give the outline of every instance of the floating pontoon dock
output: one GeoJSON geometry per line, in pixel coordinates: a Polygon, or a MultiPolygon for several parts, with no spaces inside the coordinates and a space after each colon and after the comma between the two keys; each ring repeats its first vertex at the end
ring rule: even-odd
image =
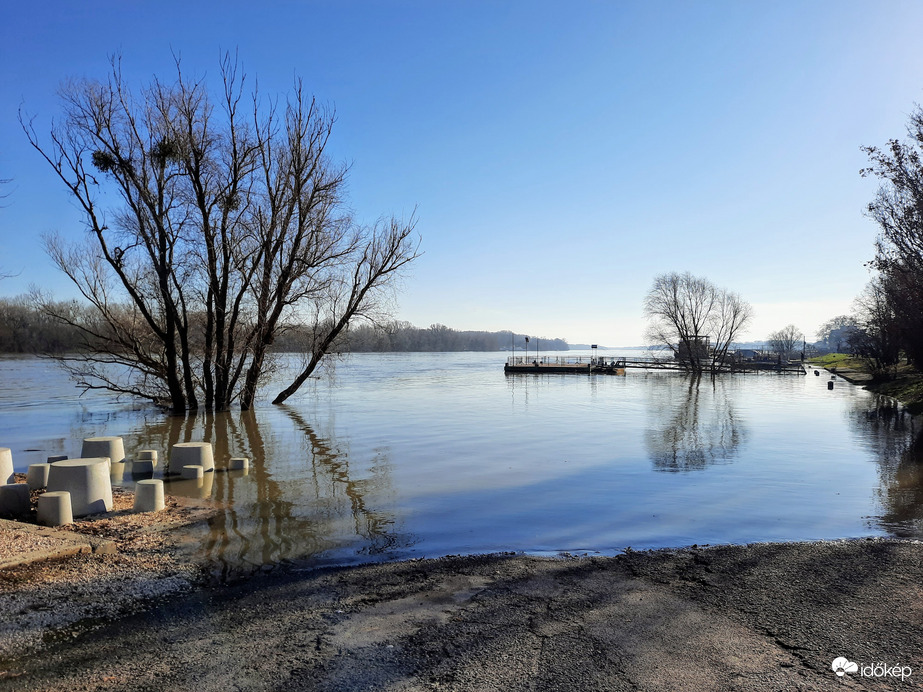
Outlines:
{"type": "MultiPolygon", "coordinates": [[[[624,375],[627,368],[659,370],[688,371],[688,366],[674,358],[644,358],[568,356],[543,356],[539,357],[517,356],[509,356],[503,370],[508,374],[544,374],[551,373],[624,375]]],[[[762,372],[781,374],[806,375],[806,371],[800,363],[778,363],[745,361],[723,364],[719,370],[723,372],[757,373],[762,372]]]]}

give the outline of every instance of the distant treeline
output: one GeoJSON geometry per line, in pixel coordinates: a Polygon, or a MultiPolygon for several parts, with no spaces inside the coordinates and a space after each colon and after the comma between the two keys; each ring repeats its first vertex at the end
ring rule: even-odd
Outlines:
{"type": "MultiPolygon", "coordinates": [[[[60,353],[78,350],[84,346],[85,340],[77,329],[52,318],[36,309],[29,298],[24,296],[9,298],[0,298],[0,353],[60,353]]],[[[89,308],[82,308],[75,303],[63,303],[59,305],[69,311],[77,311],[89,308]]]]}
{"type": "MultiPolygon", "coordinates": [[[[526,350],[526,336],[521,334],[512,335],[510,331],[459,331],[440,324],[421,329],[407,322],[400,321],[376,325],[362,324],[349,328],[340,335],[332,350],[341,352],[482,351],[509,350],[513,345],[517,352],[526,350]]],[[[26,295],[12,298],[0,298],[0,353],[60,353],[87,350],[87,339],[76,328],[49,317],[37,309],[26,295]]],[[[303,352],[310,349],[312,341],[312,329],[292,325],[277,338],[273,348],[280,352],[303,352]]],[[[86,323],[94,317],[92,311],[76,302],[61,302],[56,313],[73,315],[76,322],[86,323]]],[[[568,343],[562,339],[530,338],[528,350],[568,350],[568,343]]]]}
{"type": "MultiPolygon", "coordinates": [[[[569,347],[565,339],[551,339],[515,334],[509,331],[459,331],[441,324],[436,324],[421,329],[404,320],[378,325],[363,324],[352,327],[341,335],[333,350],[341,352],[399,352],[486,351],[509,350],[513,347],[517,351],[533,350],[537,347],[544,351],[567,351],[569,347]],[[530,339],[527,345],[526,338],[530,339]]],[[[310,340],[304,331],[296,327],[289,330],[277,339],[276,348],[280,351],[300,351],[310,340]]]]}

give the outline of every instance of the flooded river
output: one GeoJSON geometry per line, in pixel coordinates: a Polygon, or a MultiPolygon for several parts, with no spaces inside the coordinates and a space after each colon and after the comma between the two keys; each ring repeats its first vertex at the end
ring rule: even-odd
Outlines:
{"type": "Polygon", "coordinates": [[[221,508],[199,548],[227,574],[291,561],[312,565],[495,551],[610,553],[632,548],[889,535],[920,537],[923,532],[920,425],[892,405],[838,378],[828,391],[829,376],[738,375],[695,379],[679,373],[630,370],[625,376],[504,375],[502,353],[364,354],[347,357],[281,407],[261,400],[255,412],[172,418],[146,405],[94,392],[82,397],[52,362],[31,358],[0,358],[0,446],[12,447],[17,471],[57,453],[78,456],[84,436],[121,435],[127,451],[151,447],[165,454],[176,441],[213,441],[219,466],[231,455],[251,458],[250,473],[211,473],[201,488],[188,482],[168,483],[167,492],[212,498],[221,508]]]}

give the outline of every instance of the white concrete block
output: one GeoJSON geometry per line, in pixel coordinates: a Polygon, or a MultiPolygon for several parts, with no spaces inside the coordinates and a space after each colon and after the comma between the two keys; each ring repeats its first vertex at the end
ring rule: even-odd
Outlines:
{"type": "Polygon", "coordinates": [[[13,483],[15,478],[11,450],[10,448],[0,447],[0,484],[8,484],[13,483]]]}
{"type": "Polygon", "coordinates": [[[114,462],[110,464],[110,476],[113,482],[121,482],[123,478],[128,463],[124,461],[122,462],[114,462]]]}
{"type": "Polygon", "coordinates": [[[19,483],[13,483],[0,485],[0,515],[10,515],[18,517],[27,516],[31,509],[30,491],[27,484],[19,483]]]}
{"type": "Polygon", "coordinates": [[[214,471],[214,455],[211,443],[205,442],[191,442],[187,443],[180,443],[173,445],[169,465],[170,473],[182,473],[182,468],[187,465],[201,465],[205,472],[214,471]]]}
{"type": "Polygon", "coordinates": [[[84,439],[80,458],[109,457],[110,461],[114,463],[121,462],[125,459],[124,446],[122,438],[111,436],[109,437],[93,437],[84,439]]]}
{"type": "Polygon", "coordinates": [[[229,467],[230,470],[243,470],[249,468],[249,459],[240,457],[230,458],[229,467]]]}
{"type": "Polygon", "coordinates": [[[58,526],[73,523],[73,517],[70,492],[65,491],[54,491],[41,494],[37,501],[37,520],[39,524],[50,526],[58,526]]]}
{"type": "Polygon", "coordinates": [[[109,458],[96,457],[65,460],[52,463],[47,487],[48,491],[70,491],[73,516],[78,517],[111,511],[113,505],[112,498],[112,489],[109,471],[109,458]]]}
{"type": "Polygon", "coordinates": [[[38,490],[47,486],[50,464],[46,463],[30,464],[27,473],[26,482],[30,490],[38,490]]]}
{"type": "Polygon", "coordinates": [[[165,509],[164,485],[162,480],[158,479],[148,479],[137,482],[135,490],[134,507],[134,512],[153,512],[165,509]]]}
{"type": "Polygon", "coordinates": [[[204,468],[200,465],[183,465],[181,473],[182,477],[186,479],[201,479],[204,475],[204,468]]]}
{"type": "Polygon", "coordinates": [[[145,475],[152,475],[153,473],[156,462],[152,459],[135,459],[130,461],[131,473],[136,476],[145,475]]]}
{"type": "Polygon", "coordinates": [[[156,466],[158,462],[158,451],[156,450],[146,449],[148,450],[140,450],[135,454],[135,459],[142,460],[153,460],[153,466],[156,466]]]}

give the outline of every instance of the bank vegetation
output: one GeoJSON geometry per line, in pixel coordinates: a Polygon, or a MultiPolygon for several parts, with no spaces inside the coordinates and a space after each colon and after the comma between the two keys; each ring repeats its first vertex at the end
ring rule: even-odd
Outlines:
{"type": "Polygon", "coordinates": [[[879,227],[874,256],[868,264],[871,279],[854,302],[852,314],[836,317],[821,326],[821,331],[836,336],[838,350],[847,350],[852,361],[834,355],[819,363],[830,369],[862,371],[870,376],[869,390],[898,398],[914,412],[923,413],[923,108],[918,105],[910,115],[905,140],[891,139],[884,147],[870,146],[862,147],[869,159],[869,166],[860,171],[862,176],[876,179],[881,183],[874,197],[867,207],[867,214],[879,227]]]}

